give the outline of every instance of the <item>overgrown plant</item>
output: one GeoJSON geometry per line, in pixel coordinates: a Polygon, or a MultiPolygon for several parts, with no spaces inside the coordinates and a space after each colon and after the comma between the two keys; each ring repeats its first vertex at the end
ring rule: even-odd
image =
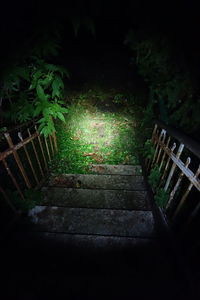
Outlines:
{"type": "Polygon", "coordinates": [[[154,197],[155,201],[158,205],[159,206],[163,208],[165,207],[169,198],[169,196],[167,192],[161,187],[160,188],[160,183],[161,173],[158,165],[155,165],[153,169],[150,172],[150,174],[148,178],[149,183],[151,186],[154,193],[154,197]]]}
{"type": "MultiPolygon", "coordinates": [[[[1,75],[0,86],[0,103],[3,103],[5,108],[3,116],[10,122],[14,123],[23,122],[31,119],[37,117],[39,125],[39,131],[46,136],[55,131],[54,122],[51,120],[59,118],[61,121],[65,121],[65,116],[63,115],[69,111],[64,105],[63,98],[64,100],[64,77],[69,78],[69,73],[64,67],[56,65],[52,63],[52,58],[57,55],[60,47],[61,28],[56,24],[53,23],[47,28],[44,24],[36,30],[30,42],[29,47],[32,49],[21,58],[16,60],[14,64],[10,67],[1,75]]],[[[84,25],[88,30],[95,34],[95,28],[91,19],[87,17],[81,18],[72,18],[71,22],[73,24],[75,35],[77,35],[80,25],[84,25]]]]}
{"type": "Polygon", "coordinates": [[[153,108],[154,116],[161,119],[165,122],[181,128],[183,130],[189,133],[192,133],[197,130],[200,126],[199,116],[200,106],[199,90],[192,78],[186,65],[184,55],[181,53],[177,53],[168,39],[163,36],[156,35],[130,31],[125,40],[125,44],[129,45],[133,51],[134,55],[132,62],[137,66],[139,74],[143,77],[149,88],[149,98],[148,103],[153,108]],[[193,115],[192,119],[188,119],[188,115],[193,115]]]}
{"type": "Polygon", "coordinates": [[[4,94],[4,101],[8,96],[10,100],[10,109],[5,116],[15,122],[24,122],[36,117],[40,117],[38,123],[40,124],[39,128],[40,132],[46,136],[52,133],[55,129],[53,123],[52,118],[58,118],[64,122],[64,113],[67,113],[67,108],[63,107],[64,102],[62,101],[64,88],[63,77],[65,75],[69,76],[67,71],[62,67],[47,63],[43,60],[36,57],[32,57],[29,66],[20,69],[20,73],[13,70],[13,74],[16,74],[16,77],[11,77],[10,85],[10,89],[5,91],[8,94],[4,94]],[[21,76],[21,73],[27,76],[21,76]]]}

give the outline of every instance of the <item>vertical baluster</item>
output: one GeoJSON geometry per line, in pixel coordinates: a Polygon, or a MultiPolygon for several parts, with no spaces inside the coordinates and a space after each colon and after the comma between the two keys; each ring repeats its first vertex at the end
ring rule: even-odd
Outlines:
{"type": "Polygon", "coordinates": [[[4,135],[11,149],[12,149],[13,155],[18,166],[25,182],[27,187],[30,188],[31,188],[31,185],[25,170],[23,166],[21,161],[17,152],[14,148],[14,146],[11,138],[9,134],[10,133],[5,133],[4,135]]]}
{"type": "Polygon", "coordinates": [[[10,169],[5,159],[2,159],[2,162],[9,176],[10,176],[13,183],[22,199],[25,200],[24,196],[17,182],[10,169]]]}
{"type": "Polygon", "coordinates": [[[154,155],[152,162],[151,167],[152,168],[156,159],[158,150],[160,146],[160,142],[162,137],[164,133],[164,132],[163,128],[160,133],[159,138],[156,137],[157,141],[157,143],[154,155]]]}
{"type": "MultiPolygon", "coordinates": [[[[187,198],[187,197],[191,190],[193,186],[193,184],[191,181],[186,191],[182,197],[180,202],[174,214],[174,218],[177,215],[184,204],[187,198]]],[[[194,176],[194,178],[198,178],[198,177],[200,173],[200,164],[194,176]]]]}
{"type": "MultiPolygon", "coordinates": [[[[160,181],[159,187],[160,187],[167,173],[168,168],[170,161],[171,157],[170,159],[170,155],[167,160],[163,174],[160,181]]],[[[171,153],[173,153],[173,151],[174,151],[176,147],[176,143],[174,143],[171,149],[171,153]]]]}
{"type": "Polygon", "coordinates": [[[50,162],[51,160],[51,158],[49,149],[47,139],[48,138],[44,137],[45,141],[45,143],[48,155],[49,159],[50,162]]]}
{"type": "MultiPolygon", "coordinates": [[[[185,173],[181,172],[175,185],[173,189],[170,194],[169,200],[166,206],[166,209],[170,209],[169,208],[171,204],[175,194],[183,178],[184,174],[185,173]]],[[[187,169],[191,161],[190,157],[188,157],[185,164],[185,166],[187,169]]],[[[175,213],[174,216],[175,218],[175,213]]]]}
{"type": "Polygon", "coordinates": [[[50,144],[52,152],[52,157],[54,154],[54,150],[52,141],[52,137],[53,136],[49,135],[50,144]]]}
{"type": "MultiPolygon", "coordinates": [[[[31,141],[32,145],[35,155],[39,168],[42,175],[44,178],[44,173],[42,169],[41,164],[39,160],[39,158],[36,150],[35,145],[32,139],[31,141]]],[[[31,134],[29,129],[27,129],[30,139],[31,138],[31,134]]]]}
{"type": "MultiPolygon", "coordinates": [[[[166,156],[166,152],[164,151],[161,161],[161,163],[159,167],[159,171],[160,171],[164,162],[165,156],[166,156]]],[[[167,141],[167,143],[165,148],[167,149],[169,145],[171,138],[170,136],[167,141]]]]}
{"type": "Polygon", "coordinates": [[[23,148],[24,150],[28,161],[34,177],[36,181],[37,184],[39,184],[39,180],[38,179],[35,171],[30,157],[26,146],[24,143],[24,142],[21,132],[18,132],[18,136],[21,141],[23,145],[23,148]]]}
{"type": "Polygon", "coordinates": [[[38,139],[40,147],[44,161],[46,169],[47,169],[47,163],[46,158],[44,152],[44,151],[41,140],[40,135],[38,131],[37,126],[35,126],[36,133],[38,134],[38,139]]]}
{"type": "MultiPolygon", "coordinates": [[[[52,134],[52,137],[54,142],[54,146],[56,153],[58,151],[57,144],[56,136],[55,132],[57,131],[54,130],[52,134]]],[[[53,125],[54,123],[54,121],[52,117],[51,118],[53,125]]]]}
{"type": "Polygon", "coordinates": [[[6,202],[11,209],[14,213],[17,213],[17,210],[16,209],[11,202],[6,193],[0,185],[0,193],[2,193],[2,196],[3,194],[5,201],[6,199],[6,202]]]}
{"type": "Polygon", "coordinates": [[[54,145],[56,152],[58,152],[57,142],[55,130],[53,133],[53,137],[54,145]]]}
{"type": "MultiPolygon", "coordinates": [[[[158,164],[162,150],[164,151],[160,145],[160,149],[157,157],[156,164],[158,164]]],[[[166,130],[163,130],[163,137],[162,137],[160,142],[164,144],[164,143],[166,136],[166,130]]]]}
{"type": "MultiPolygon", "coordinates": [[[[168,188],[173,175],[176,168],[176,164],[174,163],[173,163],[169,174],[165,185],[164,189],[166,192],[168,188]]],[[[179,159],[182,152],[184,148],[184,144],[181,143],[178,149],[176,156],[177,159],[179,159]]]]}
{"type": "MultiPolygon", "coordinates": [[[[157,127],[157,124],[155,124],[153,131],[151,141],[153,145],[155,142],[155,137],[158,125],[157,127]]],[[[146,159],[146,162],[145,163],[147,167],[147,172],[149,170],[151,162],[151,159],[146,159]]]]}

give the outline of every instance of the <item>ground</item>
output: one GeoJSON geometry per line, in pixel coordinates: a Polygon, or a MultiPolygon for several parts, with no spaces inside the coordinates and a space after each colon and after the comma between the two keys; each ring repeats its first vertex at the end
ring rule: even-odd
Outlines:
{"type": "Polygon", "coordinates": [[[128,100],[125,94],[116,89],[100,88],[95,87],[84,91],[84,90],[68,93],[66,100],[68,109],[68,112],[65,116],[66,122],[56,121],[57,140],[58,144],[59,152],[51,165],[52,172],[60,174],[63,173],[89,173],[91,164],[138,164],[137,154],[136,152],[137,144],[135,139],[134,130],[135,125],[134,116],[128,104],[128,100]]]}

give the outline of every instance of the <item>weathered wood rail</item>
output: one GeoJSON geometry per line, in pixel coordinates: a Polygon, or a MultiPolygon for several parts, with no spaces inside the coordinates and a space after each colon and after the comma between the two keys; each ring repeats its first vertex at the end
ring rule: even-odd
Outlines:
{"type": "Polygon", "coordinates": [[[162,192],[167,194],[167,200],[165,204],[161,209],[170,225],[173,224],[181,215],[184,210],[185,218],[184,224],[189,225],[193,219],[199,215],[200,209],[200,182],[199,178],[200,170],[200,145],[196,142],[176,129],[173,129],[159,121],[156,121],[152,136],[152,144],[154,148],[154,154],[152,158],[146,160],[146,167],[149,175],[156,166],[159,171],[159,181],[157,186],[153,191],[155,195],[159,188],[162,192]],[[189,210],[186,208],[189,200],[192,206],[189,210]],[[191,195],[191,191],[195,189],[196,195],[191,195]],[[192,197],[196,197],[194,198],[199,201],[193,201],[192,197]]]}
{"type": "MultiPolygon", "coordinates": [[[[25,200],[22,186],[22,182],[19,182],[17,177],[14,174],[13,166],[9,166],[8,157],[13,156],[22,179],[24,184],[27,189],[36,188],[40,186],[43,181],[48,169],[48,162],[52,159],[54,155],[57,151],[57,145],[56,136],[54,132],[51,136],[45,137],[40,135],[35,120],[25,123],[12,129],[7,131],[2,134],[7,142],[9,148],[0,153],[0,168],[4,168],[9,178],[11,179],[13,190],[16,190],[22,199],[25,200]],[[18,152],[21,148],[24,152],[23,153],[23,160],[19,156],[18,152]],[[14,137],[15,141],[17,137],[18,142],[13,142],[13,138],[11,137],[11,133],[14,137]],[[28,148],[29,143],[32,147],[32,154],[28,148]],[[31,172],[26,169],[27,165],[31,171],[31,172]],[[34,180],[30,180],[31,174],[34,180]],[[25,125],[25,130],[23,129],[25,125]]],[[[0,198],[4,200],[11,209],[12,211],[16,212],[16,209],[13,204],[11,200],[7,194],[6,187],[1,185],[2,179],[0,182],[0,198]]]]}

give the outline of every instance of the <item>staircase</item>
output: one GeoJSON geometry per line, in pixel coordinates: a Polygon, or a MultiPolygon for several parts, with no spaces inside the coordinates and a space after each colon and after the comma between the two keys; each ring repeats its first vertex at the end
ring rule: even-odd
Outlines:
{"type": "Polygon", "coordinates": [[[70,299],[102,299],[106,297],[113,299],[128,299],[134,296],[138,299],[144,299],[147,295],[152,296],[156,299],[175,299],[181,295],[183,300],[186,294],[183,276],[177,266],[170,249],[163,246],[156,231],[154,219],[149,203],[148,195],[140,166],[124,165],[93,165],[91,168],[92,174],[87,175],[69,174],[57,176],[51,176],[46,185],[42,188],[43,198],[43,203],[29,211],[28,216],[18,226],[10,239],[5,250],[10,259],[3,264],[10,276],[10,270],[20,270],[20,274],[9,277],[9,282],[12,282],[12,292],[20,290],[19,299],[27,299],[31,295],[32,299],[40,299],[38,295],[47,296],[51,295],[60,299],[62,295],[70,295],[70,299]],[[26,286],[25,298],[20,298],[24,293],[23,286],[26,286]],[[19,286],[23,281],[23,285],[21,291],[19,286]]]}
{"type": "Polygon", "coordinates": [[[49,181],[47,186],[43,187],[44,200],[42,206],[37,206],[28,213],[31,221],[34,225],[34,230],[41,231],[46,235],[53,234],[55,239],[59,234],[59,238],[72,241],[80,244],[83,239],[85,244],[88,239],[88,245],[93,244],[100,239],[105,244],[109,238],[109,245],[112,241],[114,248],[116,240],[122,239],[126,241],[126,238],[134,239],[134,245],[137,239],[143,238],[148,239],[156,236],[153,217],[149,205],[145,186],[140,166],[128,166],[120,165],[116,166],[106,165],[93,165],[92,170],[94,174],[84,175],[70,174],[58,176],[52,176],[49,181]]]}

